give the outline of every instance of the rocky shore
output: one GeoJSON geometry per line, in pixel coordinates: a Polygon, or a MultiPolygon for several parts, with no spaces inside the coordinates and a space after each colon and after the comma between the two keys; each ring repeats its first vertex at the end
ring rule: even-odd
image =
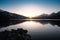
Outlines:
{"type": "Polygon", "coordinates": [[[28,34],[27,33],[28,31],[27,30],[19,29],[16,30],[12,29],[11,31],[7,31],[7,30],[0,32],[0,40],[31,40],[31,36],[28,34]]]}

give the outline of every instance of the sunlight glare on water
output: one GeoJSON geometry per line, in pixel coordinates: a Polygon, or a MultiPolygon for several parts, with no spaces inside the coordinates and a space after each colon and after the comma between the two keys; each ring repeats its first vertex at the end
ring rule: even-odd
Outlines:
{"type": "Polygon", "coordinates": [[[41,27],[38,26],[40,25],[41,26],[43,25],[37,22],[31,21],[27,21],[19,25],[22,26],[25,30],[25,28],[29,30],[35,30],[41,27]]]}

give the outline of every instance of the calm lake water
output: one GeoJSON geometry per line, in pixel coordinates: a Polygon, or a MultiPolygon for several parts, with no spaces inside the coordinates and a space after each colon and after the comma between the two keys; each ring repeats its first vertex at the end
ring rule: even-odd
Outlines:
{"type": "MultiPolygon", "coordinates": [[[[13,29],[22,28],[28,30],[28,34],[30,34],[32,38],[32,40],[59,40],[60,38],[60,21],[55,21],[57,20],[53,21],[52,20],[48,21],[45,20],[45,21],[40,20],[38,21],[24,21],[24,22],[13,25],[8,25],[10,26],[0,28],[0,31],[9,30],[13,29]]],[[[10,24],[11,24],[11,23],[10,22],[10,24]]]]}

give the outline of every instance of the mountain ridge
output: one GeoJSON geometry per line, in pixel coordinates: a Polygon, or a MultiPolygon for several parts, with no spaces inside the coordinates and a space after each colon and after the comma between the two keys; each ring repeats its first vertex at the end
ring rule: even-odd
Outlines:
{"type": "Polygon", "coordinates": [[[56,12],[58,13],[52,13],[49,15],[47,14],[43,14],[36,17],[33,17],[33,19],[60,19],[60,11],[56,12]]]}
{"type": "Polygon", "coordinates": [[[13,13],[6,11],[0,9],[0,18],[1,20],[5,20],[16,19],[23,19],[27,18],[27,17],[20,15],[13,13]]]}

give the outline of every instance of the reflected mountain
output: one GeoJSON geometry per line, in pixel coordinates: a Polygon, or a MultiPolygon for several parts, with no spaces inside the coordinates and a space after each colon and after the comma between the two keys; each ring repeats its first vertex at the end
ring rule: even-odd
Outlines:
{"type": "MultiPolygon", "coordinates": [[[[26,20],[7,20],[3,21],[0,21],[0,28],[5,27],[12,25],[18,24],[28,21],[26,20]]],[[[44,24],[48,24],[48,23],[54,26],[55,25],[56,25],[60,26],[60,20],[33,20],[31,21],[39,22],[44,25],[44,24]]]]}
{"type": "Polygon", "coordinates": [[[0,21],[0,28],[5,27],[12,25],[13,25],[24,22],[24,20],[7,20],[3,21],[0,21]]]}
{"type": "Polygon", "coordinates": [[[55,25],[56,25],[60,26],[60,20],[35,20],[36,22],[40,22],[42,24],[48,24],[48,23],[54,26],[55,25]]]}

